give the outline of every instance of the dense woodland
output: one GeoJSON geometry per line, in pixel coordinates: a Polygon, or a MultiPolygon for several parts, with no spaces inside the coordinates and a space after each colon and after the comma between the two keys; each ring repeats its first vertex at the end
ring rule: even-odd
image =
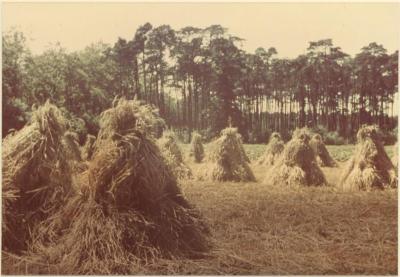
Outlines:
{"type": "Polygon", "coordinates": [[[15,30],[3,34],[3,83],[3,137],[12,130],[21,128],[29,119],[31,110],[49,99],[64,111],[71,124],[71,128],[79,134],[82,143],[88,133],[97,134],[97,116],[110,105],[115,97],[136,98],[155,105],[166,122],[168,127],[174,129],[188,140],[193,130],[199,130],[207,139],[216,136],[220,130],[230,124],[237,127],[246,142],[265,142],[271,132],[278,131],[287,139],[294,128],[307,126],[324,131],[327,137],[341,138],[351,140],[361,123],[378,124],[384,131],[396,133],[397,121],[394,111],[394,98],[398,89],[398,51],[390,53],[380,44],[372,42],[361,49],[354,58],[343,52],[330,38],[311,42],[305,52],[294,59],[277,58],[278,50],[271,46],[260,47],[253,53],[248,53],[241,48],[243,39],[235,36],[218,24],[204,29],[192,27],[175,30],[168,25],[156,26],[147,23],[132,31],[132,38],[128,40],[120,38],[112,45],[97,43],[75,52],[68,52],[58,44],[39,55],[33,55],[27,47],[25,35],[15,30]]]}

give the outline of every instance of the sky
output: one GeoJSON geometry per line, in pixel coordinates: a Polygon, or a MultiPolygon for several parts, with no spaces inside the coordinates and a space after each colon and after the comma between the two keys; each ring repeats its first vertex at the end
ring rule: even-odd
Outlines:
{"type": "Polygon", "coordinates": [[[245,39],[243,48],[250,53],[260,46],[265,48],[276,47],[279,57],[293,58],[305,52],[309,41],[332,38],[334,45],[341,47],[344,52],[354,56],[363,47],[374,41],[384,46],[390,53],[399,49],[400,3],[247,3],[100,3],[3,3],[2,8],[2,32],[15,28],[25,34],[29,39],[27,43],[33,53],[38,54],[58,42],[69,51],[79,50],[95,42],[101,41],[112,44],[120,37],[128,39],[132,38],[138,26],[148,22],[154,26],[168,24],[176,30],[186,26],[205,27],[215,24],[219,24],[227,28],[231,34],[245,39]]]}

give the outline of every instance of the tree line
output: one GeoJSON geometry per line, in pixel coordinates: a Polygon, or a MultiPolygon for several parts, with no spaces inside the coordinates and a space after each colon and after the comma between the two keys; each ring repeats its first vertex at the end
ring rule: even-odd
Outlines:
{"type": "Polygon", "coordinates": [[[84,140],[86,133],[97,134],[97,116],[110,106],[115,97],[135,98],[156,106],[169,127],[188,134],[197,129],[207,138],[212,138],[229,124],[238,127],[246,142],[264,142],[271,132],[278,131],[286,138],[295,127],[319,128],[345,138],[352,138],[361,124],[378,124],[383,130],[390,131],[397,127],[397,119],[394,114],[394,98],[398,89],[398,51],[390,53],[380,44],[373,42],[364,47],[353,57],[345,53],[329,39],[309,42],[309,46],[304,53],[293,59],[278,58],[275,47],[260,47],[253,53],[245,52],[241,46],[243,39],[229,33],[227,29],[219,25],[213,25],[206,28],[186,27],[176,31],[168,25],[154,26],[148,22],[137,29],[130,40],[119,38],[114,45],[95,43],[80,51],[68,52],[58,44],[38,55],[33,55],[27,47],[25,35],[15,30],[3,34],[3,83],[3,137],[11,130],[20,128],[28,121],[31,110],[48,99],[63,109],[73,128],[84,140]]]}

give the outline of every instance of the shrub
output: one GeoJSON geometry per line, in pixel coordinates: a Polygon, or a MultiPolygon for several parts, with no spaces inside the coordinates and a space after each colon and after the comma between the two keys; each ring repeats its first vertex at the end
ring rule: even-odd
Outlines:
{"type": "Polygon", "coordinates": [[[338,132],[334,131],[336,132],[329,132],[324,135],[323,139],[325,143],[325,144],[330,145],[342,145],[346,144],[347,140],[339,135],[338,132]]]}
{"type": "Polygon", "coordinates": [[[397,142],[398,138],[398,129],[397,127],[392,130],[388,131],[386,130],[382,130],[380,131],[380,135],[382,139],[383,144],[386,145],[393,145],[397,142]]]}
{"type": "Polygon", "coordinates": [[[77,141],[81,146],[84,142],[88,132],[86,126],[85,120],[82,119],[69,112],[64,108],[62,108],[63,113],[65,117],[68,121],[68,130],[78,135],[78,139],[77,141]]]}
{"type": "Polygon", "coordinates": [[[313,128],[312,131],[317,134],[321,135],[322,138],[324,143],[327,145],[342,145],[347,143],[349,142],[336,131],[328,131],[328,129],[321,125],[317,125],[319,126],[313,128]]]}

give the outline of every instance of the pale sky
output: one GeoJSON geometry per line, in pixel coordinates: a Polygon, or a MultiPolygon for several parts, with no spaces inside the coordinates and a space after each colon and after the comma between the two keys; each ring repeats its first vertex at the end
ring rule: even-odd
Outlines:
{"type": "Polygon", "coordinates": [[[186,26],[205,27],[214,24],[219,24],[227,28],[231,34],[245,39],[243,48],[252,53],[259,45],[265,48],[276,47],[279,56],[292,58],[304,53],[309,41],[332,38],[335,45],[341,47],[347,53],[353,55],[359,52],[360,48],[374,41],[383,45],[391,53],[399,48],[400,3],[388,3],[384,4],[372,3],[215,3],[48,3],[3,3],[2,12],[2,28],[4,32],[14,26],[29,38],[28,45],[33,53],[40,53],[52,44],[58,42],[69,51],[79,50],[94,42],[101,41],[112,44],[120,37],[131,39],[139,25],[149,22],[154,26],[168,24],[176,30],[186,26]]]}

